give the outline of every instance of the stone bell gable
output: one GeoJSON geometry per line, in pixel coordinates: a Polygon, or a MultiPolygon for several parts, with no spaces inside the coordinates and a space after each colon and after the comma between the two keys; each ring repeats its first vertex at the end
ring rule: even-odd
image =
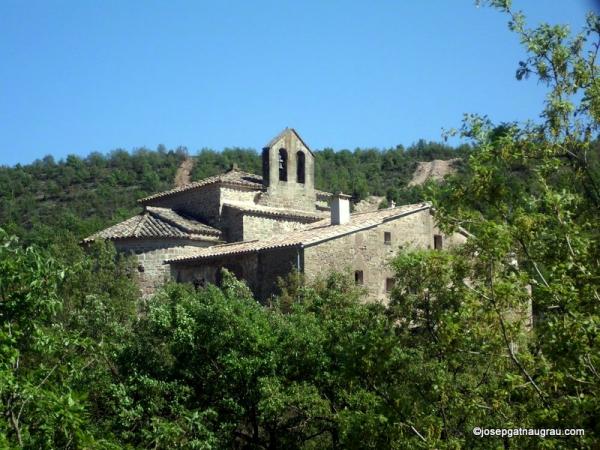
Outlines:
{"type": "Polygon", "coordinates": [[[315,159],[313,153],[300,136],[293,128],[286,128],[263,148],[262,156],[263,172],[263,185],[266,191],[259,202],[266,205],[308,210],[314,210],[317,195],[314,183],[315,159]]]}
{"type": "Polygon", "coordinates": [[[82,243],[87,244],[95,240],[112,240],[119,252],[133,255],[138,261],[140,287],[144,294],[150,294],[170,276],[170,269],[166,260],[200,248],[219,244],[269,238],[274,235],[284,235],[321,220],[327,215],[330,193],[314,190],[314,154],[294,129],[286,129],[268,143],[263,153],[264,177],[240,170],[235,164],[225,172],[137,200],[142,209],[138,215],[100,231],[85,239],[82,243]]]}

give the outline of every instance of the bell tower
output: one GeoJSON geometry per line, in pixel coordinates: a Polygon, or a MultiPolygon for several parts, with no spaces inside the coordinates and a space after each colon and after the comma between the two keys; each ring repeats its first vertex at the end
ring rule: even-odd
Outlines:
{"type": "Polygon", "coordinates": [[[265,146],[262,153],[263,177],[263,184],[267,191],[268,202],[274,206],[280,206],[304,209],[314,209],[316,196],[314,188],[314,155],[310,149],[295,130],[291,128],[286,128],[265,146]]]}

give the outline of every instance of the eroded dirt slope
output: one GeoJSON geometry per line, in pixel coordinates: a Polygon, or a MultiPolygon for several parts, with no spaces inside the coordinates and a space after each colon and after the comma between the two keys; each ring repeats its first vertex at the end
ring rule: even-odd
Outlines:
{"type": "Polygon", "coordinates": [[[417,168],[415,171],[411,180],[408,185],[410,186],[421,185],[430,179],[437,180],[441,180],[447,175],[455,172],[453,165],[458,159],[445,160],[435,160],[428,162],[419,162],[417,168]]]}
{"type": "Polygon", "coordinates": [[[174,181],[174,187],[179,187],[190,183],[191,179],[190,178],[190,174],[194,163],[193,158],[189,157],[184,159],[177,170],[174,181]]]}

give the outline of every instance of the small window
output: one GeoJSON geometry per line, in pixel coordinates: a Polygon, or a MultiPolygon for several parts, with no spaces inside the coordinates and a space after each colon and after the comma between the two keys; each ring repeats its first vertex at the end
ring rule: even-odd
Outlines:
{"type": "Polygon", "coordinates": [[[282,181],[287,181],[287,164],[288,156],[287,151],[283,148],[282,147],[279,151],[279,180],[282,181]]]}
{"type": "Polygon", "coordinates": [[[443,240],[442,235],[434,235],[434,249],[439,250],[441,250],[443,247],[443,240]]]}
{"type": "Polygon", "coordinates": [[[296,155],[297,157],[297,183],[305,184],[305,156],[303,152],[302,151],[298,151],[296,155]]]}
{"type": "Polygon", "coordinates": [[[395,284],[395,279],[393,278],[386,278],[385,285],[386,293],[390,293],[393,289],[395,284]]]}
{"type": "Polygon", "coordinates": [[[355,284],[358,285],[363,285],[364,283],[363,272],[362,270],[359,270],[355,271],[355,284]]]}
{"type": "Polygon", "coordinates": [[[384,232],[384,243],[388,245],[391,245],[391,232],[384,232]]]}

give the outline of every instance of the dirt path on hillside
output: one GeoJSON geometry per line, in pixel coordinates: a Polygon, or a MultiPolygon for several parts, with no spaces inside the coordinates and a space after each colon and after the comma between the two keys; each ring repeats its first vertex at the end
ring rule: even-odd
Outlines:
{"type": "Polygon", "coordinates": [[[430,179],[437,180],[442,180],[445,176],[454,172],[453,163],[458,159],[451,159],[449,160],[435,160],[428,162],[419,162],[412,179],[408,185],[410,186],[421,185],[430,179]]]}
{"type": "Polygon", "coordinates": [[[189,184],[191,180],[190,177],[191,171],[193,167],[194,163],[193,158],[189,157],[184,159],[177,170],[175,177],[174,184],[175,187],[180,187],[184,185],[189,184]]]}

